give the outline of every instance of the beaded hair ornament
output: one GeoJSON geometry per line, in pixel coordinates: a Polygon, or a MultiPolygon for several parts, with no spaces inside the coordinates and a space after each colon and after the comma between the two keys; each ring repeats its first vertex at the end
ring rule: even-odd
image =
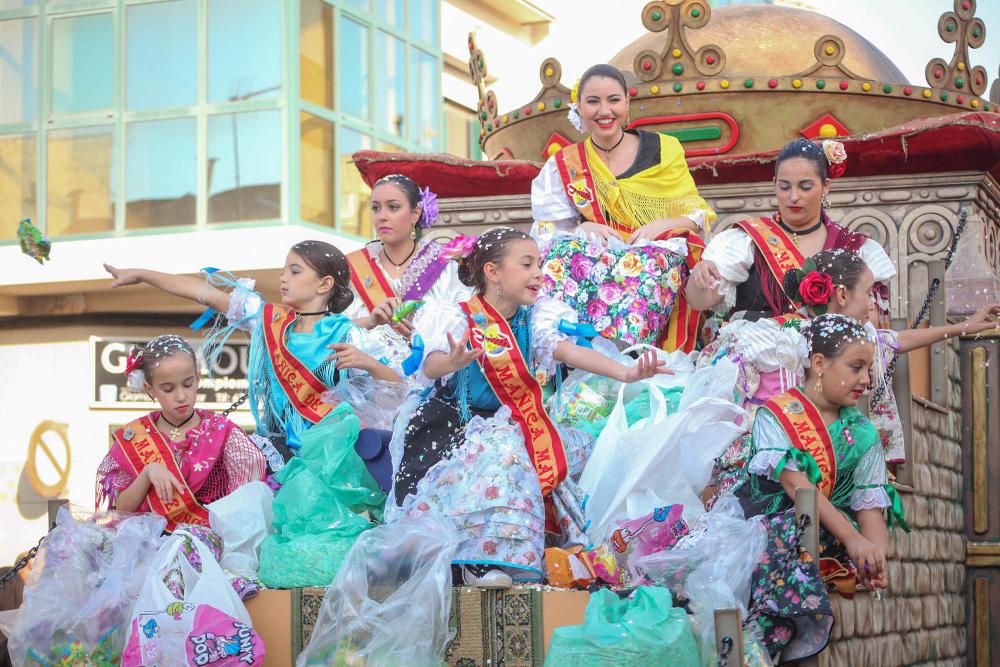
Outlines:
{"type": "Polygon", "coordinates": [[[437,218],[439,213],[439,207],[437,203],[437,195],[431,191],[428,187],[421,189],[412,179],[405,175],[396,173],[384,176],[375,182],[374,187],[387,183],[399,184],[400,183],[408,183],[412,185],[420,195],[418,205],[421,206],[421,215],[416,223],[423,229],[430,229],[433,225],[437,218]]]}
{"type": "Polygon", "coordinates": [[[821,351],[817,349],[820,345],[831,345],[838,353],[842,348],[855,342],[859,342],[863,344],[875,342],[867,328],[859,321],[842,314],[824,314],[813,319],[802,331],[809,343],[810,355],[821,351]]]}
{"type": "Polygon", "coordinates": [[[148,365],[152,367],[158,366],[159,362],[181,352],[195,360],[195,351],[184,338],[174,334],[169,334],[156,337],[148,342],[145,346],[133,348],[130,352],[126,364],[125,373],[128,388],[133,392],[140,393],[144,391],[147,378],[144,368],[148,365]]]}

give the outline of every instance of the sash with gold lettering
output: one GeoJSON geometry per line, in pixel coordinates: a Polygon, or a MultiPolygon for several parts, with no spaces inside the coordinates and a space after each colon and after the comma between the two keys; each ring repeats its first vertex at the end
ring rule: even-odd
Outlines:
{"type": "Polygon", "coordinates": [[[822,476],[816,487],[829,499],[836,482],[837,469],[836,458],[832,439],[819,411],[800,389],[794,388],[768,400],[763,404],[777,419],[786,432],[795,448],[807,452],[813,458],[822,476]]]}
{"type": "Polygon", "coordinates": [[[365,247],[346,255],[350,267],[352,284],[370,312],[373,311],[377,305],[396,295],[388,279],[378,266],[365,247]]]}
{"type": "Polygon", "coordinates": [[[761,218],[754,218],[740,221],[735,224],[741,228],[748,234],[767,263],[770,270],[780,287],[784,282],[784,278],[787,272],[792,269],[801,269],[805,259],[795,244],[784,230],[773,219],[761,218]]]}
{"type": "Polygon", "coordinates": [[[459,304],[466,315],[470,329],[470,344],[472,348],[485,351],[479,359],[485,378],[502,404],[509,407],[524,436],[525,445],[539,478],[546,507],[546,530],[555,533],[559,532],[551,502],[551,493],[567,475],[568,469],[564,445],[554,424],[544,409],[542,387],[530,370],[514,334],[505,318],[480,297],[474,297],[468,301],[459,304]]]}
{"type": "Polygon", "coordinates": [[[631,227],[606,218],[597,199],[597,191],[587,158],[585,142],[580,142],[563,149],[555,154],[555,160],[565,192],[584,218],[589,221],[599,223],[610,227],[626,237],[635,230],[631,227]]]}
{"type": "Polygon", "coordinates": [[[188,524],[209,525],[208,511],[196,499],[182,474],[169,444],[152,423],[148,415],[140,418],[115,431],[113,437],[137,477],[149,463],[160,463],[184,486],[184,494],[174,493],[172,501],[168,503],[162,500],[151,486],[146,499],[153,512],[167,519],[167,530],[172,532],[178,524],[188,524]]]}
{"type": "Polygon", "coordinates": [[[288,329],[296,318],[295,312],[291,309],[275,304],[265,304],[263,311],[263,329],[265,337],[265,345],[276,377],[294,409],[304,418],[314,424],[320,422],[334,407],[322,400],[322,394],[329,388],[288,350],[285,342],[288,329]]]}

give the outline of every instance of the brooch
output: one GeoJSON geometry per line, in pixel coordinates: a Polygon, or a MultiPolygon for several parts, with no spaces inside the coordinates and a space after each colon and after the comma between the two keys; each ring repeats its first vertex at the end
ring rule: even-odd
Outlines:
{"type": "Polygon", "coordinates": [[[372,278],[369,276],[365,278],[364,284],[366,288],[370,288],[371,287],[373,283],[372,278]]]}
{"type": "Polygon", "coordinates": [[[771,235],[768,239],[768,243],[774,246],[778,246],[779,240],[776,236],[771,235]]]}
{"type": "Polygon", "coordinates": [[[123,432],[123,437],[126,441],[130,441],[135,436],[134,431],[130,428],[126,428],[123,432]]]}
{"type": "Polygon", "coordinates": [[[804,412],[804,407],[802,403],[797,400],[792,400],[788,405],[786,409],[788,413],[793,414],[800,414],[804,412]]]}

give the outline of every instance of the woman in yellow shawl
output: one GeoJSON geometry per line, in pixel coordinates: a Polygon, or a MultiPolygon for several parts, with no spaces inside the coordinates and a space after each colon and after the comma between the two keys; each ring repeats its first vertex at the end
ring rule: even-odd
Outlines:
{"type": "MultiPolygon", "coordinates": [[[[584,267],[577,271],[568,287],[556,268],[549,287],[565,300],[575,300],[582,320],[590,322],[603,336],[626,342],[657,342],[668,350],[692,351],[698,328],[698,317],[687,308],[677,286],[698,259],[704,242],[697,236],[717,217],[708,204],[701,198],[688,169],[680,142],[668,135],[628,129],[629,95],[623,74],[613,66],[601,64],[588,68],[576,86],[570,118],[589,137],[552,155],[532,183],[533,236],[542,241],[564,232],[576,232],[580,241],[555,241],[547,257],[566,266],[581,252],[586,254],[586,240],[597,240],[621,249],[621,242],[641,248],[645,243],[670,239],[658,249],[673,251],[674,258],[654,258],[655,249],[641,250],[639,259],[646,265],[651,258],[660,263],[661,286],[652,302],[645,298],[653,293],[655,285],[638,286],[620,279],[617,285],[625,297],[638,296],[641,305],[648,305],[648,318],[638,312],[618,312],[613,302],[605,310],[597,297],[601,284],[609,288],[609,278],[592,272],[584,278],[584,267]],[[670,325],[657,321],[657,316],[670,317],[670,325]]],[[[578,258],[577,265],[590,266],[578,258]]]]}

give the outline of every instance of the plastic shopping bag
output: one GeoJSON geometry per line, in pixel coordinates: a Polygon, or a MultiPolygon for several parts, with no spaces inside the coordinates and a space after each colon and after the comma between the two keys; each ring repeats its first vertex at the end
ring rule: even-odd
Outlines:
{"type": "Polygon", "coordinates": [[[210,527],[223,539],[224,553],[219,563],[226,571],[253,580],[258,577],[260,545],[273,530],[272,524],[273,518],[272,508],[273,492],[265,482],[253,482],[242,486],[232,493],[208,505],[210,527]]]}
{"type": "Polygon", "coordinates": [[[160,667],[216,665],[222,667],[263,664],[265,650],[264,643],[252,627],[248,612],[209,548],[198,537],[181,528],[165,540],[150,569],[135,606],[122,664],[137,667],[160,667]],[[171,590],[165,582],[169,572],[180,571],[180,589],[171,590]],[[192,549],[196,557],[191,559],[183,553],[183,549],[192,549]]]}
{"type": "Polygon", "coordinates": [[[323,400],[335,406],[346,403],[350,406],[352,411],[358,418],[362,428],[392,430],[396,415],[408,392],[408,387],[406,383],[377,380],[368,375],[360,375],[351,377],[344,377],[332,388],[323,393],[323,400]]]}
{"type": "Polygon", "coordinates": [[[450,635],[448,623],[451,604],[451,563],[457,548],[457,537],[451,525],[435,515],[428,513],[418,518],[404,518],[392,524],[377,527],[360,536],[347,556],[339,573],[326,591],[310,642],[298,659],[298,667],[317,665],[350,665],[356,667],[440,667],[450,635]]]}
{"type": "Polygon", "coordinates": [[[604,667],[611,665],[618,667],[646,667],[657,665],[676,667],[699,667],[699,653],[687,614],[681,609],[673,606],[670,592],[663,588],[643,586],[637,589],[629,598],[621,599],[614,593],[606,589],[598,590],[590,596],[583,625],[555,628],[545,660],[546,667],[604,667]]]}
{"type": "Polygon", "coordinates": [[[39,665],[84,664],[102,667],[119,664],[132,605],[156,553],[166,521],[155,514],[75,513],[66,505],[59,510],[56,526],[47,536],[37,555],[31,576],[25,588],[23,604],[19,609],[0,613],[0,627],[8,638],[8,649],[14,665],[39,665]]]}

